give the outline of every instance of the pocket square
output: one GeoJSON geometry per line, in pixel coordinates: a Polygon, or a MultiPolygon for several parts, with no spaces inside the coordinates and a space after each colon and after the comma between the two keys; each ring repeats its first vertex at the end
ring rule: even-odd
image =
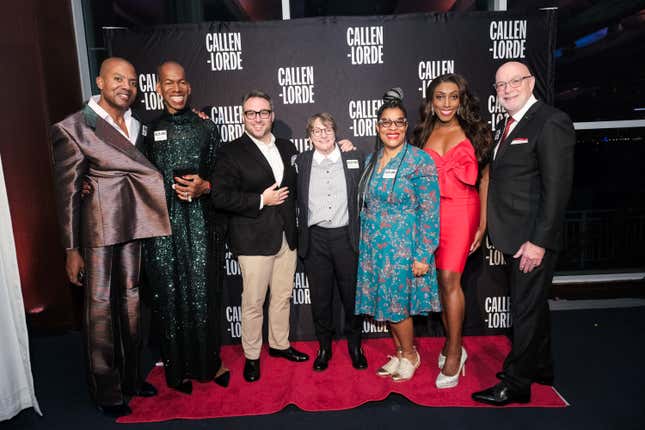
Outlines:
{"type": "Polygon", "coordinates": [[[528,143],[528,138],[516,138],[511,141],[510,145],[515,145],[528,143]]]}

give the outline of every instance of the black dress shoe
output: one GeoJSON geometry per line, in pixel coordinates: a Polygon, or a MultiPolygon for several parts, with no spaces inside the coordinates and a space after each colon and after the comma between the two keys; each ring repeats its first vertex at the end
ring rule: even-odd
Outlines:
{"type": "Polygon", "coordinates": [[[144,381],[139,388],[135,391],[128,390],[124,390],[124,394],[128,396],[149,397],[153,397],[158,393],[156,388],[151,384],[144,381]]]}
{"type": "Polygon", "coordinates": [[[244,379],[248,382],[254,382],[260,379],[260,360],[258,359],[253,360],[249,359],[246,359],[243,373],[244,379]]]}
{"type": "Polygon", "coordinates": [[[310,358],[308,355],[297,350],[292,347],[282,350],[269,347],[269,355],[273,357],[279,357],[284,358],[288,360],[296,362],[301,362],[306,361],[310,358]]]}
{"type": "Polygon", "coordinates": [[[191,395],[192,393],[192,382],[189,380],[184,380],[177,386],[168,386],[171,388],[184,394],[191,395]]]}
{"type": "Polygon", "coordinates": [[[152,397],[157,395],[158,393],[157,389],[151,384],[146,382],[143,382],[140,387],[138,391],[134,394],[135,396],[144,397],[152,397]]]}
{"type": "Polygon", "coordinates": [[[126,403],[122,403],[117,405],[98,405],[98,410],[103,414],[110,417],[115,418],[130,415],[132,411],[126,403]]]}
{"type": "Polygon", "coordinates": [[[368,365],[365,355],[360,347],[349,347],[349,354],[352,362],[352,366],[356,369],[360,370],[367,369],[368,365]]]}
{"type": "Polygon", "coordinates": [[[504,382],[501,382],[496,385],[489,388],[472,394],[472,399],[477,402],[484,403],[496,406],[504,406],[513,403],[530,403],[530,391],[518,391],[514,390],[504,382]]]}
{"type": "Polygon", "coordinates": [[[331,349],[321,348],[318,352],[315,360],[313,364],[313,370],[318,371],[322,371],[327,369],[329,360],[331,359],[331,349]]]}
{"type": "MultiPolygon", "coordinates": [[[[532,381],[539,384],[549,386],[553,386],[554,380],[554,378],[552,374],[550,375],[539,375],[532,381]]],[[[506,375],[505,372],[501,371],[497,373],[496,372],[496,377],[501,380],[502,380],[506,379],[506,375]]]]}
{"type": "Polygon", "coordinates": [[[228,387],[230,380],[230,370],[226,370],[226,371],[222,373],[214,378],[214,382],[218,385],[222,387],[228,387]]]}

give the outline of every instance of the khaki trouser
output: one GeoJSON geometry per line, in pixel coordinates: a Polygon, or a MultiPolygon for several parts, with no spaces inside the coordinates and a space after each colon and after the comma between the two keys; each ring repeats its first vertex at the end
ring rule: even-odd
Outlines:
{"type": "Polygon", "coordinates": [[[270,347],[278,349],[286,349],[290,347],[289,340],[290,308],[297,258],[296,250],[290,250],[287,242],[283,235],[282,245],[277,254],[270,256],[253,256],[245,255],[237,256],[243,280],[243,287],[241,305],[241,339],[245,357],[249,359],[259,359],[261,350],[262,342],[263,307],[268,287],[270,291],[270,301],[268,311],[268,341],[270,347]]]}

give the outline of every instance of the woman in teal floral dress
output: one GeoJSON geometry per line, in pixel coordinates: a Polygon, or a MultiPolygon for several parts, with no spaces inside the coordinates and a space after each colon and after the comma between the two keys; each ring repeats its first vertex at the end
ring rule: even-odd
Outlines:
{"type": "Polygon", "coordinates": [[[366,160],[366,168],[361,180],[359,191],[361,198],[361,234],[356,302],[356,313],[370,315],[380,321],[389,321],[396,351],[389,361],[376,372],[381,376],[391,376],[396,382],[411,379],[420,362],[420,357],[414,346],[412,315],[426,315],[440,310],[440,305],[433,253],[438,245],[439,233],[439,193],[436,168],[432,159],[428,154],[406,142],[407,120],[399,89],[387,91],[383,104],[377,113],[377,150],[366,160]]]}

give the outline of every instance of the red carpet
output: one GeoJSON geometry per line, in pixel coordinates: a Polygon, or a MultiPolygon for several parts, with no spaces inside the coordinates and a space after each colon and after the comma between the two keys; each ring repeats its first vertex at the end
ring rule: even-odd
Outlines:
{"type": "MultiPolygon", "coordinates": [[[[222,347],[222,358],[232,373],[229,388],[222,388],[213,383],[193,383],[193,394],[189,396],[169,389],[165,385],[162,368],[158,367],[151,371],[147,380],[159,389],[159,395],[152,398],[135,398],[129,403],[134,413],[117,421],[121,423],[155,422],[176,419],[195,419],[270,414],[279,411],[291,403],[306,411],[328,411],[355,408],[366,402],[384,400],[390,393],[397,393],[422,406],[443,407],[487,407],[471,400],[471,393],[497,383],[495,373],[501,369],[501,364],[510,347],[508,339],[502,336],[464,337],[464,344],[469,356],[466,366],[466,376],[461,378],[458,388],[439,390],[433,385],[438,372],[436,362],[443,338],[417,338],[417,346],[423,363],[411,381],[399,383],[375,375],[375,370],[388,360],[386,355],[392,351],[392,342],[390,338],[364,340],[363,347],[369,363],[368,370],[358,371],[352,368],[345,341],[334,342],[333,357],[327,370],[323,372],[314,372],[311,367],[317,348],[317,342],[294,342],[296,348],[311,355],[310,361],[303,363],[293,363],[283,359],[270,357],[265,348],[261,358],[261,380],[254,383],[247,383],[242,376],[244,361],[241,345],[222,347]]],[[[552,387],[532,384],[532,402],[522,407],[563,407],[568,405],[552,387]]]]}

